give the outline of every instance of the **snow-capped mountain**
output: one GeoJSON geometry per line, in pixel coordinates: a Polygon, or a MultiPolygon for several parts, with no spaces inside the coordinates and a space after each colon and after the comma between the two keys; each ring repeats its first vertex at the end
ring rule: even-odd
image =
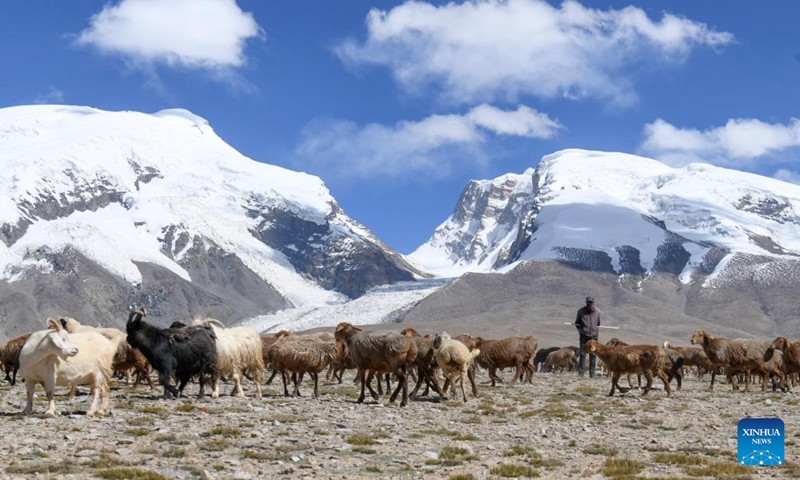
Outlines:
{"type": "Polygon", "coordinates": [[[620,274],[673,273],[683,284],[702,280],[705,286],[715,286],[723,270],[738,256],[757,256],[757,265],[796,258],[800,251],[800,186],[753,174],[701,164],[692,164],[682,168],[672,168],[655,160],[627,154],[571,150],[565,150],[544,157],[538,166],[523,173],[504,175],[493,180],[471,181],[464,190],[453,213],[410,258],[425,268],[442,276],[456,276],[465,272],[507,271],[525,259],[556,259],[579,268],[620,274]]]}
{"type": "Polygon", "coordinates": [[[58,106],[25,106],[0,109],[0,290],[0,328],[39,319],[48,314],[65,314],[101,323],[125,321],[117,316],[131,305],[148,305],[156,316],[216,315],[231,321],[288,307],[329,303],[359,296],[376,285],[412,280],[421,274],[360,224],[346,215],[319,178],[254,161],[242,155],[217,136],[205,120],[185,110],[167,110],[152,114],[133,112],[110,112],[84,107],[58,106]]]}

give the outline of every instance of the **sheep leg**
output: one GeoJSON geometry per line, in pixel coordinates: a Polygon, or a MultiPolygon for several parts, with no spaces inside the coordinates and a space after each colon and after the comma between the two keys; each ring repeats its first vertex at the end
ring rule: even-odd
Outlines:
{"type": "Polygon", "coordinates": [[[253,380],[252,380],[255,385],[256,393],[256,398],[262,398],[262,391],[261,384],[263,381],[263,370],[256,370],[253,374],[253,380]]]}
{"type": "Polygon", "coordinates": [[[289,380],[288,376],[284,370],[281,370],[281,376],[284,389],[284,395],[288,397],[290,395],[288,391],[287,384],[289,380]]]}
{"type": "Polygon", "coordinates": [[[379,391],[377,393],[372,387],[372,379],[376,378],[376,374],[373,370],[369,370],[366,380],[366,386],[370,393],[373,399],[377,401],[380,397],[382,395],[382,391],[380,387],[381,382],[380,381],[380,374],[377,374],[379,391]]]}
{"type": "Polygon", "coordinates": [[[319,397],[318,388],[318,374],[314,373],[310,374],[314,381],[314,398],[318,398],[319,397]]]}
{"type": "Polygon", "coordinates": [[[708,390],[710,391],[713,390],[714,383],[716,375],[716,368],[712,368],[710,374],[711,372],[711,380],[710,385],[708,390]]]}
{"type": "Polygon", "coordinates": [[[110,396],[110,387],[108,383],[101,389],[101,405],[99,411],[100,414],[104,415],[108,413],[110,408],[109,398],[110,396]]]}
{"type": "Polygon", "coordinates": [[[410,395],[412,398],[416,398],[417,393],[423,382],[425,382],[428,387],[429,385],[427,375],[427,373],[423,373],[422,368],[418,366],[417,371],[418,369],[417,380],[415,386],[410,395]]]}
{"type": "Polygon", "coordinates": [[[621,375],[620,373],[616,371],[612,373],[612,383],[611,390],[608,396],[610,397],[614,395],[616,387],[617,387],[617,383],[621,375]]]}
{"type": "Polygon", "coordinates": [[[299,389],[299,385],[302,380],[302,374],[300,375],[299,376],[296,372],[291,374],[291,379],[294,385],[294,388],[292,394],[293,397],[297,396],[301,396],[299,389]]]}
{"type": "Polygon", "coordinates": [[[99,383],[96,379],[90,384],[90,389],[92,392],[92,400],[89,409],[86,414],[88,416],[93,416],[97,411],[100,397],[101,393],[100,394],[101,387],[99,383]]]}
{"type": "Polygon", "coordinates": [[[151,391],[155,389],[155,387],[150,375],[150,373],[147,369],[143,369],[141,373],[143,377],[147,382],[151,391]]]}
{"type": "Polygon", "coordinates": [[[18,367],[14,367],[12,371],[12,377],[10,383],[11,386],[14,386],[16,382],[16,378],[18,370],[18,367]]]}
{"type": "Polygon", "coordinates": [[[26,380],[26,397],[27,401],[26,406],[22,413],[25,415],[29,415],[33,412],[33,408],[34,394],[36,384],[34,381],[26,380]]]}
{"type": "Polygon", "coordinates": [[[471,365],[468,371],[468,377],[470,381],[472,389],[473,396],[477,398],[478,396],[478,391],[476,383],[476,369],[474,365],[471,365]]]}
{"type": "Polygon", "coordinates": [[[401,366],[397,366],[393,369],[398,378],[398,385],[393,393],[390,398],[390,403],[393,403],[402,388],[403,396],[400,405],[402,407],[407,405],[408,399],[408,377],[405,370],[407,366],[403,365],[401,366]]]}
{"type": "Polygon", "coordinates": [[[629,373],[627,374],[627,378],[628,384],[630,389],[633,389],[634,387],[632,383],[632,381],[631,374],[629,373]]]}
{"type": "MultiPolygon", "coordinates": [[[[436,393],[443,397],[445,395],[443,390],[439,387],[438,382],[435,376],[432,371],[426,373],[429,379],[426,379],[426,383],[429,387],[433,388],[436,393]]],[[[427,392],[427,387],[426,390],[427,392]]]]}
{"type": "Polygon", "coordinates": [[[465,404],[467,401],[466,390],[465,386],[467,374],[467,370],[466,369],[462,369],[460,373],[460,379],[461,389],[463,401],[465,404]]]}
{"type": "Polygon", "coordinates": [[[55,377],[49,378],[48,376],[43,383],[48,403],[48,408],[45,414],[49,416],[55,416],[59,414],[56,408],[54,397],[55,383],[55,377]]]}
{"type": "Polygon", "coordinates": [[[523,366],[522,361],[518,360],[515,364],[515,374],[510,383],[510,385],[512,385],[519,380],[521,375],[523,372],[523,366]]]}
{"type": "Polygon", "coordinates": [[[492,381],[492,382],[491,386],[496,386],[496,382],[503,383],[503,379],[496,375],[496,367],[492,366],[490,366],[488,370],[489,370],[489,375],[492,381]]]}
{"type": "Polygon", "coordinates": [[[205,375],[201,374],[198,379],[199,385],[199,390],[197,398],[203,398],[205,394],[204,392],[205,386],[205,375]]]}
{"type": "MultiPolygon", "coordinates": [[[[649,393],[652,387],[653,379],[653,374],[650,370],[645,371],[646,384],[644,388],[643,396],[647,396],[649,393]]],[[[659,371],[659,376],[663,375],[663,373],[659,371]]]]}
{"type": "Polygon", "coordinates": [[[170,382],[171,375],[171,371],[165,370],[161,372],[160,371],[158,376],[160,384],[164,387],[163,399],[170,399],[179,394],[178,389],[172,386],[170,382]]]}
{"type": "Polygon", "coordinates": [[[272,372],[269,378],[266,383],[266,385],[271,385],[278,372],[278,371],[274,366],[272,368],[272,372]]]}
{"type": "Polygon", "coordinates": [[[241,376],[237,367],[232,374],[232,378],[234,383],[234,387],[231,393],[231,396],[244,397],[245,395],[241,386],[241,376]]]}
{"type": "Polygon", "coordinates": [[[218,373],[214,373],[211,380],[212,384],[212,392],[211,394],[212,398],[218,398],[219,396],[219,386],[221,378],[221,375],[218,373]]]}
{"type": "MultiPolygon", "coordinates": [[[[657,373],[657,374],[664,384],[666,393],[669,398],[671,395],[671,390],[669,382],[669,380],[662,370],[659,369],[657,373]]],[[[678,383],[680,389],[680,380],[678,383]]],[[[677,377],[680,378],[680,376],[677,377]]]]}
{"type": "Polygon", "coordinates": [[[365,396],[366,381],[365,376],[366,372],[363,368],[359,367],[357,374],[357,378],[361,383],[361,388],[360,395],[356,403],[363,403],[365,396]]]}

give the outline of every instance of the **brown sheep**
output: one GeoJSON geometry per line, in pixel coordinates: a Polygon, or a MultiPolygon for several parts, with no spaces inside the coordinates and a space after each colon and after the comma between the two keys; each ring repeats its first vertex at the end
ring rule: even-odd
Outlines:
{"type": "MultiPolygon", "coordinates": [[[[616,337],[614,337],[607,341],[604,345],[612,347],[619,346],[629,346],[629,344],[621,340],[616,337]]],[[[627,375],[627,381],[630,389],[634,388],[632,384],[631,374],[629,372],[627,375]]],[[[641,374],[637,374],[637,388],[641,388],[641,374]]],[[[626,392],[621,389],[621,391],[626,392]]]]}
{"type": "Polygon", "coordinates": [[[147,382],[151,390],[155,388],[150,375],[150,366],[147,360],[139,350],[130,346],[127,341],[123,340],[118,347],[113,360],[112,368],[114,372],[123,372],[129,375],[130,370],[133,369],[136,377],[133,387],[135,389],[143,378],[147,382]]]}
{"type": "MultiPolygon", "coordinates": [[[[762,374],[762,390],[766,393],[770,370],[765,364],[764,358],[769,346],[767,342],[751,339],[735,339],[716,337],[702,330],[697,330],[691,337],[691,344],[701,345],[709,360],[713,365],[725,368],[729,375],[735,372],[746,372],[745,392],[749,392],[751,373],[754,372],[762,374]]],[[[713,390],[713,382],[709,388],[713,390]]],[[[732,386],[737,387],[732,380],[732,386]]]]}
{"type": "Polygon", "coordinates": [[[569,346],[549,353],[546,357],[542,371],[545,372],[554,372],[557,367],[560,372],[569,371],[576,357],[575,353],[569,346]]]}
{"type": "Polygon", "coordinates": [[[498,381],[502,383],[503,379],[496,375],[497,369],[515,367],[516,372],[510,383],[515,383],[526,372],[533,369],[531,362],[539,343],[533,335],[525,337],[509,337],[498,340],[485,340],[480,337],[476,338],[477,347],[481,352],[477,359],[477,363],[483,368],[488,370],[494,387],[498,381]]]}
{"type": "Polygon", "coordinates": [[[608,347],[594,340],[590,340],[584,346],[582,354],[595,354],[602,360],[612,373],[612,384],[609,396],[613,396],[616,388],[618,388],[618,381],[622,373],[640,373],[645,375],[646,383],[643,395],[647,395],[652,387],[654,376],[658,376],[663,382],[667,396],[671,396],[671,391],[668,380],[662,369],[666,354],[663,348],[650,345],[639,345],[608,347]]]}
{"type": "Polygon", "coordinates": [[[408,402],[408,367],[416,362],[417,352],[417,345],[415,341],[408,337],[392,332],[365,331],[349,323],[342,322],[337,325],[335,333],[336,341],[345,344],[348,348],[358,369],[357,377],[361,383],[361,392],[357,402],[363,403],[365,396],[365,388],[369,388],[371,394],[376,401],[378,396],[369,383],[375,373],[394,373],[399,380],[396,388],[390,398],[390,402],[394,402],[402,387],[403,394],[400,406],[406,406],[408,402]]]}
{"type": "Polygon", "coordinates": [[[326,368],[336,358],[341,354],[341,345],[336,341],[323,340],[318,336],[291,336],[278,339],[269,349],[269,357],[275,369],[280,372],[282,376],[285,396],[289,396],[287,385],[288,374],[290,374],[294,385],[292,396],[300,396],[299,385],[304,374],[308,373],[314,381],[314,398],[318,397],[318,374],[326,368]]]}
{"type": "MultiPolygon", "coordinates": [[[[790,375],[793,380],[797,374],[800,373],[800,342],[791,343],[786,337],[779,336],[769,346],[768,350],[778,350],[783,352],[783,369],[786,375],[790,375]]],[[[786,390],[791,391],[792,384],[790,382],[786,382],[786,390]]]]}
{"type": "Polygon", "coordinates": [[[16,382],[16,376],[20,366],[19,359],[20,353],[23,346],[32,333],[26,333],[7,342],[0,350],[0,360],[2,362],[5,373],[5,379],[13,386],[16,382]]]}
{"type": "Polygon", "coordinates": [[[672,349],[678,351],[684,357],[684,367],[696,367],[698,374],[698,378],[702,379],[705,372],[710,372],[712,376],[712,383],[716,372],[702,348],[698,347],[681,347],[673,346],[668,342],[664,342],[664,348],[672,349]]]}

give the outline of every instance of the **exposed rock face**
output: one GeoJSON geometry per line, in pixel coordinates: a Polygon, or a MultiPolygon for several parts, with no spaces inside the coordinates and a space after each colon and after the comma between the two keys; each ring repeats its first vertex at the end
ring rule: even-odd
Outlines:
{"type": "Polygon", "coordinates": [[[253,234],[267,245],[283,253],[296,270],[312,278],[324,288],[340,292],[351,298],[360,296],[373,286],[413,280],[415,274],[424,275],[372,235],[358,237],[359,232],[369,232],[366,228],[346,218],[336,202],[331,205],[331,214],[326,217],[324,223],[318,223],[298,217],[281,208],[271,207],[250,210],[249,214],[259,221],[253,234]]]}

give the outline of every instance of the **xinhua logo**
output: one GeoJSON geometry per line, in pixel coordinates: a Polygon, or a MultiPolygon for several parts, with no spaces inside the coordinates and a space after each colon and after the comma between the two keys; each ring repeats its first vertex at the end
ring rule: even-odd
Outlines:
{"type": "Polygon", "coordinates": [[[778,418],[747,418],[740,420],[738,427],[738,460],[741,465],[750,466],[775,466],[784,464],[784,422],[778,418]]]}

